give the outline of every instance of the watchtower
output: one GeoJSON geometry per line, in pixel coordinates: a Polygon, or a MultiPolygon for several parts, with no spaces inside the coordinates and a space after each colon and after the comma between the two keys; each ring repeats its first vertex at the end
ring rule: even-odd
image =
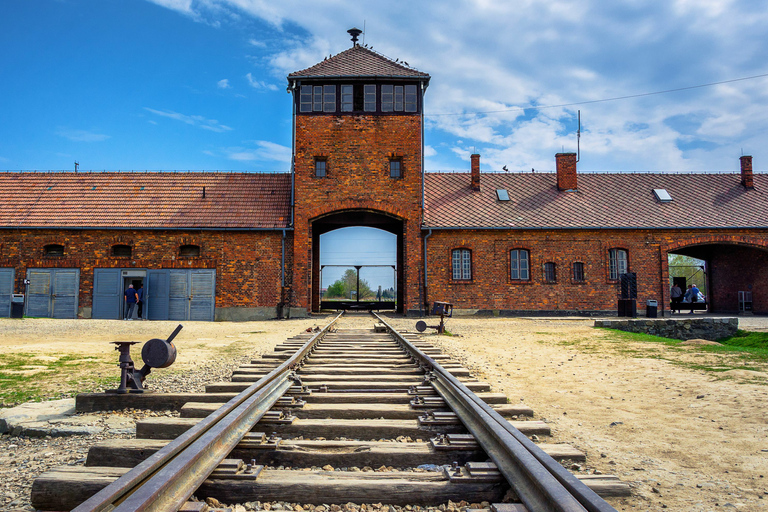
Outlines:
{"type": "Polygon", "coordinates": [[[386,230],[398,236],[397,269],[398,309],[402,312],[420,310],[421,271],[423,259],[420,232],[423,210],[423,99],[430,77],[398,60],[394,61],[357,42],[358,29],[351,29],[352,47],[308,68],[288,75],[288,89],[293,99],[293,219],[294,235],[293,288],[297,305],[315,311],[319,309],[319,236],[327,231],[350,226],[369,226],[386,230]]]}

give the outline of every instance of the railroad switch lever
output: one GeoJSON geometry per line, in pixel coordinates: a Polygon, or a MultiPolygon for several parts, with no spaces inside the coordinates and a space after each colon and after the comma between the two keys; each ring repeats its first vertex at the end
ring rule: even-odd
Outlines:
{"type": "Polygon", "coordinates": [[[452,317],[453,306],[451,303],[439,301],[434,301],[430,315],[440,315],[440,323],[436,326],[429,326],[423,321],[418,321],[415,326],[418,332],[423,332],[428,328],[436,329],[438,334],[445,334],[445,317],[452,317]]]}
{"type": "Polygon", "coordinates": [[[110,342],[116,345],[115,350],[119,350],[119,366],[121,370],[121,379],[119,388],[110,392],[121,394],[144,392],[144,382],[147,375],[151,373],[151,368],[166,368],[175,362],[177,351],[172,341],[176,337],[183,327],[180,323],[166,340],[156,338],[148,340],[142,348],[142,359],[145,364],[141,369],[137,370],[130,355],[130,349],[132,345],[139,343],[134,341],[120,341],[110,342]]]}

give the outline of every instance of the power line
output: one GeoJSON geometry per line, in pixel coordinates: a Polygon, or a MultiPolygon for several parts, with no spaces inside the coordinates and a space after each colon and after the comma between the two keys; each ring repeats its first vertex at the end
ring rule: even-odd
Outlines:
{"type": "Polygon", "coordinates": [[[630,95],[578,102],[542,106],[516,107],[508,109],[475,112],[451,113],[425,114],[425,117],[450,116],[457,116],[499,113],[532,110],[540,110],[584,105],[650,96],[708,87],[760,78],[768,77],[768,73],[758,75],[696,85],[672,89],[630,95]]]}

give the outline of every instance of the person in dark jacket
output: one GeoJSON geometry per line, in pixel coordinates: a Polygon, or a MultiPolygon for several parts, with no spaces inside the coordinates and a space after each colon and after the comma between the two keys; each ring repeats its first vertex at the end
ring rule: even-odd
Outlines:
{"type": "Polygon", "coordinates": [[[676,309],[679,314],[680,312],[680,302],[682,301],[683,293],[680,287],[675,283],[671,289],[670,295],[671,297],[672,306],[671,307],[673,313],[676,309]]]}
{"type": "Polygon", "coordinates": [[[138,296],[132,284],[124,291],[124,297],[126,308],[125,307],[126,312],[123,320],[132,320],[133,312],[135,307],[138,300],[138,296]]]}
{"type": "Polygon", "coordinates": [[[143,320],[147,319],[143,316],[144,294],[143,283],[139,283],[137,290],[136,288],[138,310],[137,311],[137,316],[139,320],[143,320]]]}

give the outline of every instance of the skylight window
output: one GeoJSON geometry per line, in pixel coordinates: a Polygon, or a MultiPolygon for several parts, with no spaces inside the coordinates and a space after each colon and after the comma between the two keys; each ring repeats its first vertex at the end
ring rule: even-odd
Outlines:
{"type": "Polygon", "coordinates": [[[499,201],[509,201],[510,199],[508,192],[506,189],[496,189],[496,191],[497,197],[499,201]]]}
{"type": "Polygon", "coordinates": [[[666,189],[653,189],[653,192],[658,200],[658,201],[663,202],[671,202],[673,199],[666,189]]]}

